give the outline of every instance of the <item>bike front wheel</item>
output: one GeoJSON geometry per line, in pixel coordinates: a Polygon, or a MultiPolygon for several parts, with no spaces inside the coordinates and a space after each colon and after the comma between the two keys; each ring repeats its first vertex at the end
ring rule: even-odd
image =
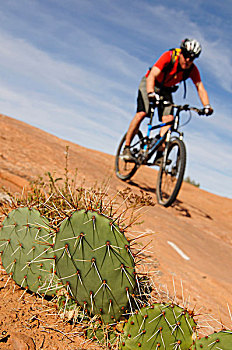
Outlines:
{"type": "Polygon", "coordinates": [[[161,164],[158,175],[157,182],[156,194],[158,203],[166,207],[170,206],[175,200],[179,192],[183,179],[185,170],[186,162],[186,150],[184,142],[177,138],[169,142],[167,148],[167,156],[165,161],[164,158],[161,164]]]}
{"type": "MultiPolygon", "coordinates": [[[[126,134],[125,134],[121,141],[117,150],[115,161],[115,169],[117,177],[124,181],[130,179],[135,173],[139,167],[140,165],[138,161],[138,163],[134,162],[129,162],[123,159],[123,151],[125,146],[126,134]]],[[[142,133],[139,129],[136,134],[134,136],[131,142],[130,148],[131,152],[135,159],[138,159],[139,153],[143,145],[143,135],[142,133]]]]}

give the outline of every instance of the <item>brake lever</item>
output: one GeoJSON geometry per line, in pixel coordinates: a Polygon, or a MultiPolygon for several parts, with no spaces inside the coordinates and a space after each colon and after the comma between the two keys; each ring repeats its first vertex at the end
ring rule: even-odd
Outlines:
{"type": "Polygon", "coordinates": [[[199,109],[198,111],[198,115],[205,115],[204,109],[199,109]]]}
{"type": "Polygon", "coordinates": [[[187,104],[182,107],[182,108],[184,111],[188,111],[189,109],[189,104],[187,104]]]}

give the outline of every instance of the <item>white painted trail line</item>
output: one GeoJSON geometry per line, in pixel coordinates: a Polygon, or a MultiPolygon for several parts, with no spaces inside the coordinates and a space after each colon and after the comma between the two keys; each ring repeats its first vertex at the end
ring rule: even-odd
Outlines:
{"type": "Polygon", "coordinates": [[[170,241],[167,241],[168,244],[179,254],[182,258],[186,260],[190,260],[190,259],[177,245],[170,241]]]}

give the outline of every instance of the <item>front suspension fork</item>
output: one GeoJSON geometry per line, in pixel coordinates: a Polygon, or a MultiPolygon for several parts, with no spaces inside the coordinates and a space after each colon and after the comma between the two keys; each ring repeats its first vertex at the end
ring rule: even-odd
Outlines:
{"type": "MultiPolygon", "coordinates": [[[[168,154],[167,155],[168,149],[168,147],[171,140],[171,135],[172,131],[170,129],[167,134],[165,145],[164,153],[163,157],[163,161],[162,166],[164,170],[165,166],[167,160],[168,154]]],[[[179,139],[182,140],[183,140],[184,133],[182,132],[176,131],[179,135],[179,139]]]]}
{"type": "Polygon", "coordinates": [[[166,139],[164,153],[163,155],[163,159],[162,166],[164,170],[165,166],[167,159],[168,153],[167,155],[168,148],[171,138],[171,131],[170,129],[167,133],[166,139]]]}

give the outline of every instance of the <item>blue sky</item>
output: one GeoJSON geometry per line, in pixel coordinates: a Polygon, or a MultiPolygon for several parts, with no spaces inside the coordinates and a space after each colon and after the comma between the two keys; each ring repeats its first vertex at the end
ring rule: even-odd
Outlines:
{"type": "MultiPolygon", "coordinates": [[[[116,0],[5,0],[0,2],[0,112],[33,125],[58,136],[86,147],[114,154],[121,137],[135,113],[138,83],[145,72],[165,50],[178,46],[185,37],[196,38],[201,42],[203,49],[201,56],[196,62],[215,111],[213,118],[194,117],[184,129],[188,160],[186,174],[201,185],[201,189],[232,198],[231,176],[232,172],[232,141],[231,96],[232,88],[231,31],[232,0],[225,0],[222,5],[217,1],[197,0],[193,1],[116,0]]],[[[187,99],[183,101],[183,87],[181,86],[174,98],[176,103],[187,103],[201,107],[194,85],[189,79],[187,86],[187,99]]]]}

